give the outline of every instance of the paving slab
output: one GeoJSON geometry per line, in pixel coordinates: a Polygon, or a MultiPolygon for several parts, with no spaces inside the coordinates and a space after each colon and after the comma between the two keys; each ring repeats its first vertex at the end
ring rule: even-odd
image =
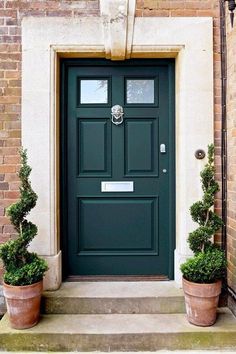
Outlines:
{"type": "MultiPolygon", "coordinates": [[[[154,353],[161,354],[210,354],[215,354],[216,352],[221,354],[225,354],[236,353],[236,352],[231,350],[223,351],[221,349],[212,351],[206,350],[186,350],[178,351],[180,350],[175,351],[163,350],[148,352],[122,352],[122,354],[126,353],[131,354],[135,354],[139,353],[146,354],[156,354],[154,353]]],[[[74,353],[81,354],[94,354],[97,352],[67,352],[67,354],[76,354],[74,353]]],[[[25,351],[23,352],[17,352],[19,354],[35,354],[39,353],[39,352],[25,351]]],[[[3,351],[0,352],[3,354],[15,353],[15,352],[3,351]]],[[[65,352],[53,352],[53,354],[60,354],[65,352]]],[[[113,354],[121,354],[121,352],[110,352],[113,354]]],[[[96,353],[103,354],[107,354],[107,352],[98,352],[96,353]]],[[[42,354],[49,354],[49,352],[40,352],[42,354]]]]}
{"type": "Polygon", "coordinates": [[[152,281],[137,281],[133,282],[117,281],[119,282],[114,281],[104,282],[101,281],[97,282],[63,282],[59,290],[55,291],[48,291],[44,293],[48,296],[53,296],[57,293],[57,296],[68,297],[112,297],[126,298],[127,297],[146,297],[157,296],[162,297],[167,295],[171,297],[183,296],[183,292],[181,288],[173,281],[160,281],[156,282],[152,281]]]}
{"type": "Polygon", "coordinates": [[[34,327],[23,331],[10,329],[7,315],[0,321],[0,349],[5,350],[20,351],[24,350],[51,351],[83,351],[87,352],[92,351],[102,351],[106,352],[113,351],[154,351],[163,349],[168,350],[201,350],[205,349],[214,350],[221,349],[236,350],[236,319],[228,309],[224,308],[219,310],[217,323],[214,326],[205,328],[194,326],[188,323],[184,314],[178,314],[126,315],[122,314],[108,315],[46,315],[42,316],[40,323],[34,327]]]}

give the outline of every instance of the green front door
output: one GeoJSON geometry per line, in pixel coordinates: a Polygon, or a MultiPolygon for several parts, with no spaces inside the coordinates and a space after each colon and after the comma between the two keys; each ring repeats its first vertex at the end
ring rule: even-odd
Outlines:
{"type": "Polygon", "coordinates": [[[174,61],[142,60],[133,60],[121,62],[113,62],[106,60],[82,60],[65,60],[62,64],[62,81],[61,158],[62,181],[61,186],[62,203],[61,208],[63,241],[64,265],[67,275],[159,275],[173,278],[174,205],[174,97],[174,61]]]}

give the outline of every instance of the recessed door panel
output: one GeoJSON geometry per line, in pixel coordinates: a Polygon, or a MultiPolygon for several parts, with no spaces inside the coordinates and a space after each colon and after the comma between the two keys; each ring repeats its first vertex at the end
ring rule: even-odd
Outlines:
{"type": "Polygon", "coordinates": [[[160,275],[171,279],[173,275],[174,223],[174,122],[174,62],[170,60],[165,61],[155,60],[130,60],[122,62],[113,62],[108,60],[79,59],[75,60],[64,60],[62,64],[62,80],[64,84],[62,92],[61,137],[61,170],[62,174],[61,197],[61,219],[63,238],[63,250],[65,275],[123,275],[160,275]],[[161,147],[164,143],[166,149],[164,153],[161,147]]]}
{"type": "Polygon", "coordinates": [[[98,176],[99,175],[108,175],[110,172],[111,146],[110,143],[110,135],[108,131],[111,122],[104,119],[95,120],[93,119],[84,120],[86,119],[82,119],[78,121],[79,130],[78,134],[79,140],[78,144],[79,148],[78,150],[79,168],[79,173],[81,176],[84,175],[98,176]]]}
{"type": "Polygon", "coordinates": [[[158,213],[157,202],[155,199],[139,198],[129,199],[131,198],[92,198],[90,199],[81,199],[79,202],[79,230],[78,237],[79,253],[85,255],[98,254],[96,255],[107,254],[119,255],[124,254],[128,255],[137,254],[153,254],[157,253],[158,237],[158,213]]]}
{"type": "Polygon", "coordinates": [[[126,168],[126,175],[141,175],[145,176],[157,174],[158,168],[158,157],[157,150],[158,148],[157,144],[158,136],[158,119],[140,119],[136,120],[134,119],[132,120],[126,120],[125,125],[125,148],[126,156],[125,154],[126,168]]]}

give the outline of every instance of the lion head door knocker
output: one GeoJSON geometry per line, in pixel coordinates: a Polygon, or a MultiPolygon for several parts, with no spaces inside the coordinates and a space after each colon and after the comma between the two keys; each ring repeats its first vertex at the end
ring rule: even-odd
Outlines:
{"type": "Polygon", "coordinates": [[[123,123],[123,115],[124,117],[123,107],[119,105],[114,105],[111,109],[112,123],[116,125],[119,125],[123,123]]]}

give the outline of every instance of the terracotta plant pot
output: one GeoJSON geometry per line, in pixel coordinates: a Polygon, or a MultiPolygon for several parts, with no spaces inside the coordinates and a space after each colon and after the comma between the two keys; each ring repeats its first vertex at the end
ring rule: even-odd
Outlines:
{"type": "Polygon", "coordinates": [[[219,296],[221,292],[222,281],[220,280],[214,283],[210,284],[202,284],[190,282],[183,278],[183,289],[185,296],[185,300],[187,316],[189,322],[195,325],[200,326],[210,326],[214,324],[216,320],[216,316],[217,308],[219,300],[219,296]]]}
{"type": "Polygon", "coordinates": [[[14,286],[3,283],[3,291],[6,301],[7,307],[7,311],[9,316],[11,327],[17,329],[24,329],[32,327],[38,323],[40,311],[40,306],[41,296],[43,289],[43,281],[30,285],[22,286],[14,286]]]}

